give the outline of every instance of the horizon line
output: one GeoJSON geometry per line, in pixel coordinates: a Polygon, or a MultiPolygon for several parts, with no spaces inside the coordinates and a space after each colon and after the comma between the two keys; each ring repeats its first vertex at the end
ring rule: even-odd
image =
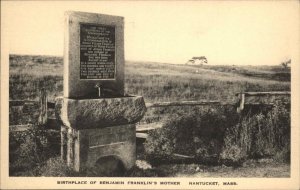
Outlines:
{"type": "MultiPolygon", "coordinates": [[[[125,62],[136,62],[151,63],[166,64],[181,65],[198,66],[197,64],[193,65],[184,63],[164,62],[162,60],[162,62],[147,60],[139,60],[125,59],[125,62]]],[[[279,66],[282,64],[249,64],[245,65],[241,64],[223,64],[215,63],[213,64],[207,63],[202,65],[209,65],[232,66],[279,66]]],[[[65,55],[42,54],[44,55],[38,54],[27,54],[19,53],[21,54],[15,53],[9,53],[9,56],[30,56],[35,57],[39,56],[50,57],[59,57],[63,58],[64,56],[65,55]]]]}

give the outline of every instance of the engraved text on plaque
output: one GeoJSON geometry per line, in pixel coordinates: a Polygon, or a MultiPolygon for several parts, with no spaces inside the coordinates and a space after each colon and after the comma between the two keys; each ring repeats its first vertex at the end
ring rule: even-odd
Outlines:
{"type": "Polygon", "coordinates": [[[80,79],[115,79],[115,34],[115,27],[113,26],[102,25],[86,24],[81,23],[80,26],[80,79]]]}

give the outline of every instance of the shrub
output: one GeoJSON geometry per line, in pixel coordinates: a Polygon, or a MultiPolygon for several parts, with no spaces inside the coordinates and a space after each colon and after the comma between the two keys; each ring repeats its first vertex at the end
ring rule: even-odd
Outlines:
{"type": "Polygon", "coordinates": [[[228,161],[239,162],[249,157],[250,158],[272,157],[279,161],[289,161],[290,155],[290,113],[289,108],[280,101],[277,101],[273,107],[269,112],[263,113],[259,113],[252,115],[245,116],[239,123],[231,128],[227,129],[224,141],[224,146],[223,150],[221,154],[221,159],[224,161],[228,161]]]}
{"type": "Polygon", "coordinates": [[[218,108],[212,107],[206,109],[185,111],[179,110],[174,114],[169,116],[162,128],[150,132],[145,144],[145,153],[150,162],[155,163],[163,161],[174,161],[174,153],[190,156],[201,162],[212,163],[216,163],[220,160],[222,163],[237,164],[241,164],[246,158],[256,158],[271,157],[278,161],[289,161],[290,157],[290,112],[288,106],[279,101],[268,111],[265,110],[251,114],[238,116],[233,107],[222,107],[218,108]]]}
{"type": "Polygon", "coordinates": [[[149,132],[149,134],[145,144],[145,152],[147,156],[154,160],[166,160],[170,159],[171,156],[174,151],[174,145],[172,141],[172,137],[174,136],[174,132],[169,128],[164,127],[166,128],[158,129],[149,132]]]}
{"type": "Polygon", "coordinates": [[[145,150],[147,158],[154,162],[163,160],[168,161],[173,160],[173,153],[181,154],[195,157],[195,159],[207,162],[216,162],[221,151],[223,144],[224,133],[227,127],[228,127],[237,121],[238,117],[235,113],[234,107],[209,107],[211,108],[190,110],[190,112],[184,112],[178,111],[175,115],[169,116],[162,128],[150,132],[145,144],[145,150]]]}
{"type": "Polygon", "coordinates": [[[42,129],[41,130],[42,126],[35,126],[30,129],[23,131],[15,132],[17,131],[10,131],[9,138],[9,172],[10,176],[26,175],[27,176],[33,175],[34,176],[40,175],[39,171],[32,168],[37,168],[43,165],[46,160],[54,156],[59,154],[59,145],[60,139],[59,132],[55,132],[47,130],[47,131],[42,129]]]}

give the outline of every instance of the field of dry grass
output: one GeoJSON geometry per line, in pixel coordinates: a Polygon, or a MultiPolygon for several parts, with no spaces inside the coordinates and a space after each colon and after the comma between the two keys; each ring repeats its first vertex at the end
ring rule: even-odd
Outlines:
{"type": "MultiPolygon", "coordinates": [[[[223,68],[224,66],[197,67],[193,66],[156,63],[142,63],[128,62],[126,65],[126,82],[125,84],[127,93],[143,95],[147,101],[161,101],[184,100],[199,100],[203,99],[210,100],[216,100],[229,103],[232,103],[237,101],[235,93],[246,91],[279,91],[290,90],[290,84],[288,76],[284,81],[273,80],[272,77],[274,73],[270,71],[273,67],[266,67],[265,72],[267,73],[258,77],[246,76],[238,72],[231,72],[217,71],[216,68],[223,68]]],[[[247,71],[250,66],[244,66],[243,69],[247,71]]],[[[263,70],[257,70],[257,74],[263,72],[263,70]]],[[[229,68],[232,66],[226,66],[229,68]]]]}
{"type": "MultiPolygon", "coordinates": [[[[144,62],[132,62],[128,61],[125,65],[125,91],[129,94],[143,95],[147,102],[160,101],[185,100],[199,100],[203,99],[212,100],[217,100],[225,102],[236,102],[235,93],[246,91],[290,91],[290,71],[285,70],[279,66],[264,66],[260,67],[246,66],[230,66],[208,66],[200,67],[184,65],[144,62]],[[284,76],[279,81],[277,75],[284,76]]],[[[36,99],[40,88],[44,86],[48,91],[50,101],[58,96],[62,96],[63,84],[63,65],[61,57],[29,56],[20,56],[12,55],[10,58],[10,100],[23,99],[36,99]]]]}

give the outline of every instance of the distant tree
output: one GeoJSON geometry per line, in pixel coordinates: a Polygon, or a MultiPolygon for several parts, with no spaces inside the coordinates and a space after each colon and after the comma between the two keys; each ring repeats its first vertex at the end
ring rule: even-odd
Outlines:
{"type": "Polygon", "coordinates": [[[291,65],[291,59],[288,59],[288,60],[281,62],[281,66],[282,65],[284,69],[286,69],[290,66],[288,65],[291,65]]]}
{"type": "Polygon", "coordinates": [[[201,65],[209,63],[208,62],[206,57],[205,56],[202,56],[198,57],[192,57],[192,59],[188,60],[189,61],[185,64],[197,65],[201,65]]]}

